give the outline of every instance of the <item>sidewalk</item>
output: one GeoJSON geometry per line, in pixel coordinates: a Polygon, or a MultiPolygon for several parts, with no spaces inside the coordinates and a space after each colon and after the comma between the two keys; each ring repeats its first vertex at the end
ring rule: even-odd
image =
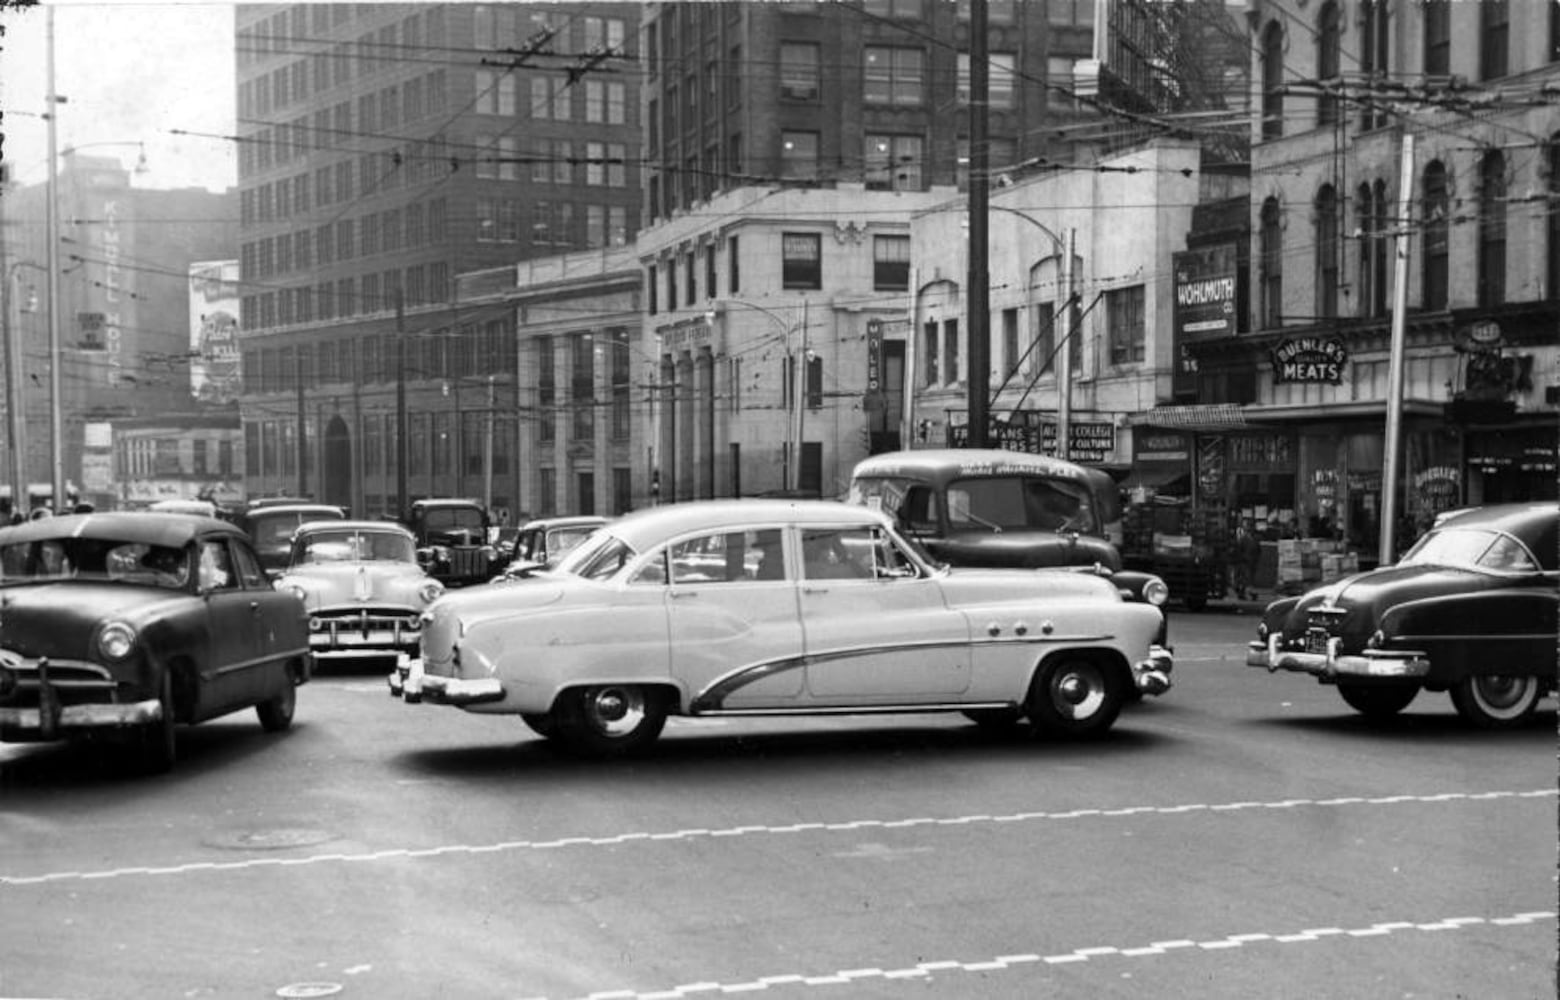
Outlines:
{"type": "Polygon", "coordinates": [[[1259,615],[1269,602],[1284,595],[1275,591],[1258,589],[1252,591],[1253,596],[1249,598],[1236,598],[1231,591],[1223,597],[1209,601],[1206,610],[1218,613],[1250,615],[1259,615]]]}

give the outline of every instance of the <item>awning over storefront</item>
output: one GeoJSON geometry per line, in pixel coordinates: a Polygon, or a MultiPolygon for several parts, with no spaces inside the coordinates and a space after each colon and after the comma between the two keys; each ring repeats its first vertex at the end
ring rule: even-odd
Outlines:
{"type": "Polygon", "coordinates": [[[1189,467],[1180,466],[1148,464],[1135,468],[1119,485],[1121,490],[1131,490],[1139,488],[1159,488],[1189,476],[1189,467]]]}
{"type": "Polygon", "coordinates": [[[1131,425],[1202,431],[1219,431],[1245,429],[1255,426],[1247,419],[1246,408],[1241,404],[1222,403],[1172,406],[1161,406],[1131,417],[1131,425]]]}

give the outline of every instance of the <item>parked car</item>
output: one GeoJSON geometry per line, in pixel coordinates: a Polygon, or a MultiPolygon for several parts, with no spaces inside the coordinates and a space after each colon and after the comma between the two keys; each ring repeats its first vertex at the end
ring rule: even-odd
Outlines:
{"type": "Polygon", "coordinates": [[[1455,708],[1469,723],[1486,729],[1520,725],[1546,693],[1556,690],[1557,607],[1560,601],[1560,506],[1551,503],[1488,506],[1457,513],[1432,528],[1393,566],[1375,569],[1268,605],[1246,658],[1249,666],[1310,674],[1335,687],[1347,705],[1370,718],[1390,717],[1406,708],[1421,690],[1450,693],[1455,708]]]}
{"type": "Polygon", "coordinates": [[[226,521],[190,515],[118,512],[52,517],[0,530],[0,740],[29,743],[108,733],[131,737],[149,770],[166,770],[175,761],[175,723],[195,723],[254,706],[265,730],[286,730],[293,718],[297,686],[309,680],[312,669],[303,610],[296,597],[274,590],[246,536],[226,521]]]}
{"type": "Polygon", "coordinates": [[[494,582],[525,578],[540,570],[551,568],[565,555],[608,521],[605,517],[580,515],[530,520],[519,529],[510,561],[494,582]]]}
{"type": "Polygon", "coordinates": [[[406,528],[388,521],[330,520],[304,523],[293,535],[288,565],[274,586],[299,598],[308,614],[309,645],[317,662],[416,655],[423,610],[445,592],[442,584],[427,575],[416,559],[415,540],[406,528]]]}
{"type": "Polygon", "coordinates": [[[274,579],[284,570],[289,560],[292,535],[299,526],[308,521],[345,519],[346,512],[339,506],[304,502],[296,503],[281,503],[258,501],[239,516],[236,523],[250,538],[265,570],[274,579]]]}
{"type": "Polygon", "coordinates": [[[533,729],[587,755],[612,755],[640,750],[657,738],[668,715],[735,716],[959,711],[983,725],[1014,725],[1026,716],[1037,733],[1053,736],[1093,737],[1108,730],[1131,692],[1160,693],[1169,688],[1173,654],[1153,641],[1162,623],[1157,607],[1125,601],[1109,581],[1087,574],[948,569],[931,561],[883,515],[860,506],[820,501],[701,501],[647,509],[617,519],[570,552],[553,571],[522,583],[447,594],[426,612],[421,655],[390,675],[390,690],[407,701],[457,706],[474,713],[520,715],[533,729]]]}
{"type": "Polygon", "coordinates": [[[418,560],[429,574],[449,588],[490,581],[499,568],[497,548],[489,542],[490,523],[486,509],[474,500],[453,498],[428,498],[414,501],[407,515],[407,526],[415,536],[418,560]]]}

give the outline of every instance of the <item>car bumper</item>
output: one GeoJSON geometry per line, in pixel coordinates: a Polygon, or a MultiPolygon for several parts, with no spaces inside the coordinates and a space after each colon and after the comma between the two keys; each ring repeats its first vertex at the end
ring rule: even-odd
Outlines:
{"type": "Polygon", "coordinates": [[[459,706],[471,705],[503,700],[505,693],[502,683],[497,677],[466,679],[425,674],[421,658],[407,657],[400,661],[388,677],[389,690],[392,696],[401,698],[408,703],[419,703],[425,701],[435,704],[459,706]]]}
{"type": "Polygon", "coordinates": [[[395,635],[388,632],[382,634],[374,633],[365,634],[344,632],[333,636],[328,634],[311,634],[310,647],[314,657],[323,659],[372,657],[414,653],[418,646],[418,640],[405,634],[395,635]]]}
{"type": "Polygon", "coordinates": [[[101,729],[144,726],[162,720],[162,706],[158,699],[120,704],[90,704],[60,705],[57,701],[46,698],[41,706],[34,708],[0,708],[0,738],[8,740],[51,740],[74,732],[101,729]]]}
{"type": "Polygon", "coordinates": [[[1266,643],[1255,641],[1248,644],[1246,665],[1276,672],[1280,670],[1309,674],[1328,680],[1341,678],[1352,679],[1413,680],[1422,679],[1430,672],[1431,663],[1423,653],[1416,651],[1390,650],[1366,650],[1359,654],[1343,654],[1337,637],[1328,640],[1325,652],[1305,652],[1279,649],[1280,636],[1273,634],[1266,643]]]}
{"type": "Polygon", "coordinates": [[[1169,690],[1172,684],[1170,677],[1173,667],[1173,653],[1169,648],[1157,645],[1150,646],[1148,657],[1134,664],[1132,672],[1135,686],[1140,693],[1147,695],[1159,695],[1169,690]]]}

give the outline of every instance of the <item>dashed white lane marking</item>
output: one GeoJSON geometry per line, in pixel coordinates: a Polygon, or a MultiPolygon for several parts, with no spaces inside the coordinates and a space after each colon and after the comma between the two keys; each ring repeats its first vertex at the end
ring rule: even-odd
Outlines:
{"type": "MultiPolygon", "coordinates": [[[[1557,919],[1554,911],[1533,911],[1498,917],[1454,917],[1425,922],[1396,921],[1355,928],[1319,928],[1290,933],[1243,933],[1215,939],[1156,942],[1141,946],[1093,946],[1055,954],[1016,954],[976,960],[938,959],[896,969],[871,968],[842,970],[831,973],[798,973],[764,976],[753,980],[728,982],[704,981],[646,991],[622,988],[585,994],[575,1000],[679,1000],[711,993],[732,994],[763,991],[782,986],[829,986],[875,979],[892,980],[929,977],[941,973],[986,973],[1007,971],[1033,964],[1057,965],[1165,956],[1182,949],[1217,951],[1272,944],[1317,943],[1331,937],[1370,937],[1486,927],[1526,926],[1557,919]]],[[[524,1000],[547,1000],[543,996],[524,1000]]]]}
{"type": "Polygon", "coordinates": [[[0,874],[0,885],[19,886],[68,881],[98,880],[137,876],[162,876],[268,867],[293,867],[337,863],[345,864],[404,859],[622,845],[637,841],[662,842],[724,837],[742,837],[820,832],[858,832],[865,829],[896,829],[1006,823],[1058,821],[1088,818],[1155,815],[1170,816],[1203,811],[1222,814],[1265,809],[1325,808],[1360,805],[1425,804],[1556,797],[1560,790],[1552,789],[1317,799],[1289,799],[1272,801],[1070,810],[1063,812],[1032,811],[1002,815],[977,814],[952,817],[921,817],[893,820],[867,819],[833,822],[808,822],[779,826],[749,825],[720,829],[686,829],[664,832],[643,831],[596,837],[582,836],[545,840],[518,840],[479,844],[459,844],[422,848],[393,848],[355,854],[328,853],[298,857],[267,857],[228,862],[203,861],[163,866],[141,866],[89,871],[66,871],[32,875],[0,874]]]}

